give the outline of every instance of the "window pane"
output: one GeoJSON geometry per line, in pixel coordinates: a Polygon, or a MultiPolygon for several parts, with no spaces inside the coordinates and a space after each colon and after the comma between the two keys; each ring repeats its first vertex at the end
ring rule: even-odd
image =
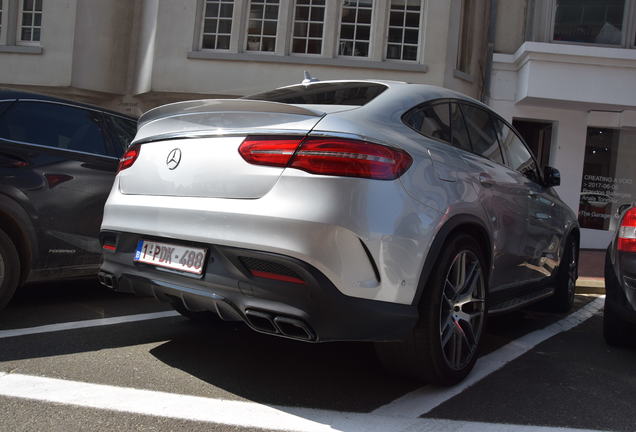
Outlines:
{"type": "MultiPolygon", "coordinates": [[[[232,29],[232,17],[234,4],[233,0],[208,0],[205,4],[201,49],[229,49],[229,42],[232,29]]],[[[250,21],[248,32],[252,31],[252,22],[250,21]]]]}
{"type": "Polygon", "coordinates": [[[389,22],[389,26],[387,34],[387,49],[386,58],[412,61],[416,61],[418,55],[419,27],[421,11],[421,2],[418,0],[390,0],[389,22]]]}
{"type": "Polygon", "coordinates": [[[339,56],[345,56],[368,57],[369,53],[370,30],[370,26],[372,11],[372,1],[344,1],[342,11],[342,18],[340,28],[339,56]]]}
{"type": "Polygon", "coordinates": [[[333,105],[352,105],[361,106],[366,104],[386,90],[386,85],[364,82],[321,83],[319,82],[307,86],[303,85],[289,87],[249,96],[245,96],[244,99],[259,100],[292,104],[310,104],[333,105]]]}
{"type": "Polygon", "coordinates": [[[412,110],[404,116],[404,121],[407,125],[426,136],[450,143],[451,139],[450,118],[449,103],[440,103],[430,106],[431,105],[412,110]]]}
{"type": "Polygon", "coordinates": [[[621,205],[633,202],[636,198],[636,186],[633,162],[636,158],[636,132],[632,130],[605,129],[599,128],[588,128],[578,217],[581,227],[602,230],[608,230],[613,216],[621,205]]]}
{"type": "Polygon", "coordinates": [[[530,153],[516,133],[501,121],[496,118],[495,125],[505,159],[505,165],[512,169],[517,171],[523,174],[530,179],[536,182],[540,180],[538,173],[536,164],[530,153]]]}
{"type": "Polygon", "coordinates": [[[470,141],[464,121],[463,116],[458,104],[454,103],[450,103],[451,111],[451,143],[454,147],[471,152],[472,150],[470,141]]]}
{"type": "MultiPolygon", "coordinates": [[[[278,2],[263,0],[251,0],[250,7],[248,33],[249,36],[247,41],[246,50],[251,51],[271,52],[275,51],[278,11],[278,2]],[[265,36],[271,36],[266,39],[265,36]]],[[[299,29],[300,31],[304,30],[306,33],[306,29],[299,29]]],[[[295,30],[294,36],[298,35],[295,30]]]]}
{"type": "Polygon", "coordinates": [[[503,165],[503,160],[494,126],[492,123],[491,116],[488,112],[480,108],[465,104],[462,104],[461,107],[464,115],[464,119],[467,126],[473,150],[473,152],[503,165]]]}
{"type": "Polygon", "coordinates": [[[565,41],[600,44],[618,45],[622,44],[623,20],[625,9],[625,0],[557,0],[557,5],[553,38],[557,41],[565,41]]]}
{"type": "Polygon", "coordinates": [[[464,0],[462,6],[462,12],[460,32],[461,32],[457,56],[456,66],[458,70],[468,74],[472,73],[470,70],[472,55],[473,33],[473,18],[474,14],[473,9],[473,0],[464,0]]]}
{"type": "Polygon", "coordinates": [[[325,4],[323,0],[295,0],[294,17],[294,39],[292,45],[292,52],[304,54],[321,54],[325,4]]]}
{"type": "Polygon", "coordinates": [[[102,118],[97,112],[53,103],[29,102],[20,102],[13,105],[0,119],[0,137],[18,141],[58,148],[105,155],[107,155],[104,142],[102,118]]]}

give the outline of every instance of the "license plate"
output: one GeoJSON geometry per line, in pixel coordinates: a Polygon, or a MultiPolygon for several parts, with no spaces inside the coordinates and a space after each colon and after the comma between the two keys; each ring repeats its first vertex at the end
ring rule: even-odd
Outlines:
{"type": "Polygon", "coordinates": [[[206,249],[188,246],[178,245],[160,242],[141,240],[138,242],[134,258],[134,262],[140,262],[179,271],[201,275],[206,259],[206,249]]]}

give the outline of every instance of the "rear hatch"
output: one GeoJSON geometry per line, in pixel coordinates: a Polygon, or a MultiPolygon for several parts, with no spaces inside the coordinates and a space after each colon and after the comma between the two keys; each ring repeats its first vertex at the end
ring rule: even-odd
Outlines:
{"type": "Polygon", "coordinates": [[[255,199],[265,195],[276,183],[284,168],[249,164],[239,153],[239,147],[247,136],[285,136],[302,138],[309,133],[325,114],[324,110],[273,102],[248,100],[206,100],[182,102],[168,105],[147,112],[139,121],[139,129],[134,142],[141,145],[139,154],[133,165],[119,173],[120,190],[123,194],[198,197],[255,199]]]}

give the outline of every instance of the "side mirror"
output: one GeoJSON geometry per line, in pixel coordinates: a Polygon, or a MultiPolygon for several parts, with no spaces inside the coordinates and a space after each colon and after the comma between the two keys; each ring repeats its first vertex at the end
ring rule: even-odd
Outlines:
{"type": "Polygon", "coordinates": [[[561,180],[560,173],[558,169],[552,167],[546,166],[544,170],[544,180],[547,187],[559,186],[561,184],[561,180]]]}

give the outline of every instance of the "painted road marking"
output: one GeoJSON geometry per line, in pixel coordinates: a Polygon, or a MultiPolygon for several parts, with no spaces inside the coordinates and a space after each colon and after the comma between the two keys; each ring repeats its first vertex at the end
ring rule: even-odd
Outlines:
{"type": "Polygon", "coordinates": [[[0,331],[0,339],[12,337],[36,334],[69,330],[93,327],[103,326],[142,321],[177,316],[181,315],[175,311],[165,311],[155,313],[139,314],[80,321],[61,323],[27,328],[3,330],[0,331]]]}
{"type": "Polygon", "coordinates": [[[429,412],[438,406],[472,386],[491,374],[546,340],[562,332],[567,331],[582,323],[596,314],[603,308],[605,296],[600,296],[578,310],[546,328],[529,333],[511,342],[497,350],[478,359],[474,369],[462,382],[452,387],[443,387],[425,386],[405,395],[386,405],[374,410],[373,414],[385,416],[408,417],[418,417],[429,412]]]}
{"type": "Polygon", "coordinates": [[[431,419],[400,417],[312,409],[269,406],[252,402],[223,400],[120,387],[9,373],[0,374],[0,395],[5,396],[98,409],[236,426],[240,427],[305,432],[331,432],[335,431],[352,432],[481,432],[485,431],[504,432],[584,432],[580,429],[572,429],[431,419]]]}

